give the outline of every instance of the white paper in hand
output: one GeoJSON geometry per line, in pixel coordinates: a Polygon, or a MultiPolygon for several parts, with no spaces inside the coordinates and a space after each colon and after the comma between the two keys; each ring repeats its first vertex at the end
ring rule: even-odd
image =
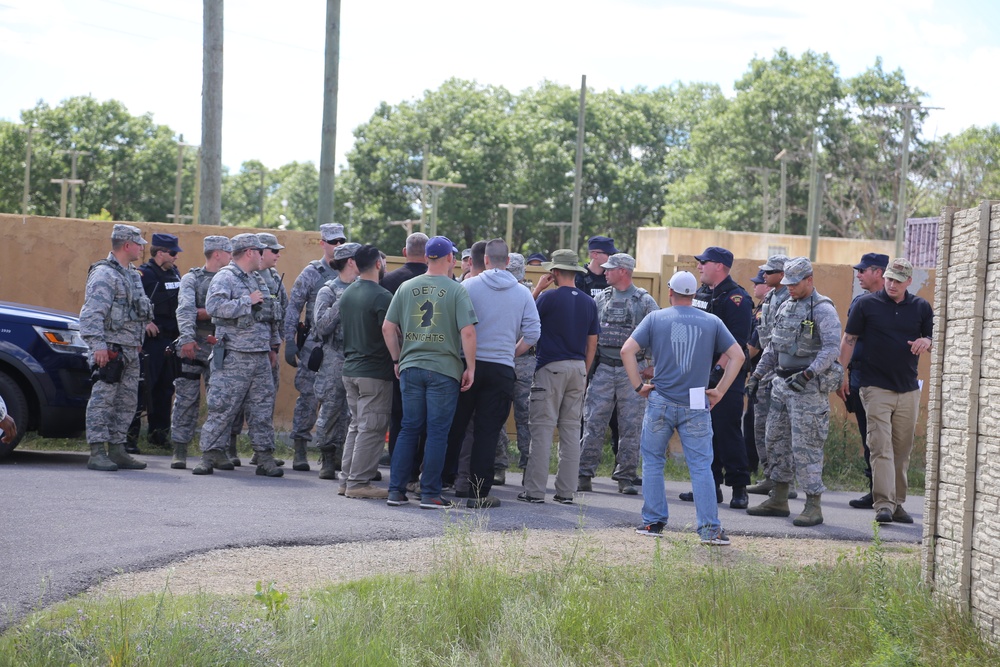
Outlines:
{"type": "Polygon", "coordinates": [[[706,408],[706,387],[689,388],[689,399],[690,403],[689,405],[690,409],[702,410],[706,408]]]}

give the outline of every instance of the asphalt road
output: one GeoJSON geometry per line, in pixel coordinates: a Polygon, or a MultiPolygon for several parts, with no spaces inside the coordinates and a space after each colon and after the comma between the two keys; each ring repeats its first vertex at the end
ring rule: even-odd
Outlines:
{"type": "MultiPolygon", "coordinates": [[[[421,510],[412,501],[409,507],[388,507],[383,501],[347,499],[336,495],[336,482],[319,480],[316,465],[311,472],[290,471],[278,479],[255,476],[252,466],[199,478],[187,470],[170,470],[168,456],[141,456],[150,466],[144,471],[95,472],[87,470],[85,453],[15,451],[0,463],[0,514],[4,533],[0,549],[0,631],[33,610],[69,598],[117,572],[155,568],[191,555],[221,548],[272,545],[328,544],[372,539],[406,539],[442,534],[446,524],[488,512],[488,530],[555,529],[560,530],[621,528],[629,531],[640,523],[641,497],[618,495],[616,482],[606,478],[594,479],[594,493],[578,494],[576,506],[516,502],[521,476],[509,472],[507,485],[494,490],[503,506],[490,510],[421,510]]],[[[823,496],[824,525],[797,529],[789,519],[750,517],[745,511],[728,509],[728,489],[719,517],[736,546],[741,535],[858,540],[871,540],[873,512],[849,508],[848,501],[859,493],[829,492],[823,496]]],[[[882,540],[919,543],[922,535],[923,497],[912,497],[905,505],[916,521],[913,525],[891,524],[881,529],[882,540]]],[[[668,530],[692,530],[694,505],[676,500],[678,492],[689,489],[687,482],[667,482],[671,515],[668,530]]],[[[790,500],[793,518],[801,509],[804,500],[790,500]]],[[[752,505],[763,497],[751,496],[752,505]]]]}

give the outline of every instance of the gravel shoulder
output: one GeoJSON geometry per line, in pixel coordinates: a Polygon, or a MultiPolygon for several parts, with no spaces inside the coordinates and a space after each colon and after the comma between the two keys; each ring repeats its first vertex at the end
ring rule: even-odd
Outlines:
{"type": "MultiPolygon", "coordinates": [[[[505,532],[471,530],[438,537],[398,540],[358,541],[319,546],[262,547],[212,550],[156,569],[120,573],[90,588],[86,593],[97,597],[116,596],[130,597],[167,590],[174,595],[205,593],[224,595],[243,595],[253,593],[256,581],[275,582],[279,589],[295,596],[330,585],[382,574],[424,574],[458,556],[483,561],[495,561],[518,570],[541,570],[565,566],[567,562],[577,558],[608,565],[651,563],[657,552],[673,552],[694,564],[733,567],[750,563],[779,567],[800,567],[835,563],[840,557],[859,558],[872,542],[833,541],[822,539],[788,539],[764,537],[734,537],[730,547],[712,548],[702,547],[692,533],[669,533],[658,539],[635,534],[630,528],[587,531],[532,530],[505,532]]],[[[903,560],[919,558],[919,545],[892,543],[883,546],[889,558],[903,560]]]]}

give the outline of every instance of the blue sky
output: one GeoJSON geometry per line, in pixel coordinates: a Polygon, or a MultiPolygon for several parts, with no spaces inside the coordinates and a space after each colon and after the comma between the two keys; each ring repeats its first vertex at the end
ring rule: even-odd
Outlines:
{"type": "MultiPolygon", "coordinates": [[[[755,55],[768,57],[781,46],[798,55],[808,49],[829,53],[844,77],[860,73],[881,55],[886,69],[902,68],[909,83],[928,93],[923,103],[946,108],[932,113],[924,130],[936,136],[997,122],[1000,88],[991,83],[1000,61],[1000,3],[983,0],[842,0],[837,3],[782,0],[508,0],[504,4],[462,1],[343,0],[337,149],[339,165],[353,140],[351,130],[368,119],[381,100],[393,103],[415,98],[453,76],[520,90],[546,79],[577,87],[584,73],[591,88],[616,90],[665,85],[675,81],[718,82],[727,93],[755,55]]],[[[133,114],[149,113],[193,144],[200,141],[202,0],[0,0],[0,119],[15,120],[41,98],[53,106],[66,97],[83,94],[122,100],[133,114]]],[[[319,0],[229,0],[225,7],[223,162],[234,171],[246,159],[260,159],[271,169],[293,160],[319,162],[326,2],[319,0]]]]}

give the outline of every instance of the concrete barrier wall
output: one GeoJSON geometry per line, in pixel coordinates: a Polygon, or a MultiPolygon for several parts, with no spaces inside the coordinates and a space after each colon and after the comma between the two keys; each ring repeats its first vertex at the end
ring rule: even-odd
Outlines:
{"type": "Polygon", "coordinates": [[[927,448],[923,575],[936,594],[970,612],[977,624],[994,643],[1000,641],[1000,414],[995,407],[1000,399],[1000,258],[995,251],[1000,241],[1000,203],[987,201],[972,210],[945,209],[939,229],[938,283],[935,293],[935,330],[931,369],[927,448]]]}

